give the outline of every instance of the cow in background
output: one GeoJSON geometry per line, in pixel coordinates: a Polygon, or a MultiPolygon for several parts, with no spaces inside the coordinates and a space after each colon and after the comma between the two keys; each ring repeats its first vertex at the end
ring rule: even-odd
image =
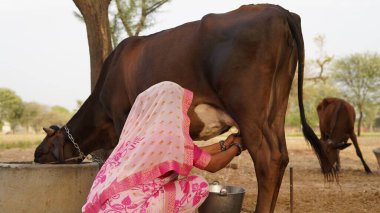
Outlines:
{"type": "Polygon", "coordinates": [[[370,169],[364,160],[360,149],[358,144],[357,137],[354,131],[355,116],[355,112],[354,107],[347,102],[341,99],[329,97],[322,100],[318,106],[317,109],[319,120],[319,124],[321,135],[321,141],[322,147],[325,151],[331,164],[335,166],[337,171],[341,170],[340,169],[340,161],[339,152],[352,144],[347,142],[349,137],[353,143],[356,150],[356,154],[360,159],[367,173],[372,173],[370,169]]]}

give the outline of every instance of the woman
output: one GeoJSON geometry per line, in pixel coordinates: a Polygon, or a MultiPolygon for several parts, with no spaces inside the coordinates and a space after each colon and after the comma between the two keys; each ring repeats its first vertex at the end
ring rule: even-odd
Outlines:
{"type": "Polygon", "coordinates": [[[243,150],[239,137],[231,135],[223,142],[200,148],[194,145],[189,133],[190,120],[186,114],[192,100],[192,92],[183,88],[172,82],[162,82],[149,88],[137,97],[123,128],[118,144],[98,173],[93,184],[86,203],[82,208],[82,212],[160,212],[164,213],[179,212],[194,212],[206,198],[208,194],[208,185],[206,180],[199,176],[189,176],[190,170],[195,166],[206,171],[215,172],[223,168],[237,155],[243,150]],[[180,174],[183,178],[177,179],[180,174]]]}

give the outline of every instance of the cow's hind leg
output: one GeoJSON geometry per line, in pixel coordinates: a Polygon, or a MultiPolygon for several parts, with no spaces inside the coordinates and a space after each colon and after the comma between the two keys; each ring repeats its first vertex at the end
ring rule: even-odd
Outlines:
{"type": "MultiPolygon", "coordinates": [[[[244,144],[245,144],[253,160],[258,184],[258,194],[256,208],[256,212],[274,212],[275,207],[284,172],[289,161],[288,155],[286,147],[285,136],[283,128],[283,124],[272,123],[268,117],[263,123],[243,124],[240,129],[242,134],[244,144]]],[[[280,119],[283,123],[283,119],[280,119]]]]}
{"type": "Polygon", "coordinates": [[[260,195],[260,190],[259,192],[257,212],[274,212],[275,206],[285,170],[288,164],[289,160],[286,144],[285,133],[284,128],[286,111],[292,76],[291,73],[282,72],[284,73],[277,73],[275,80],[276,87],[272,88],[271,101],[270,101],[268,117],[262,126],[263,140],[262,146],[256,148],[256,153],[250,153],[255,163],[256,174],[258,179],[259,189],[261,184],[264,190],[260,195]],[[270,209],[265,208],[269,200],[270,205],[270,209]]]}
{"type": "Polygon", "coordinates": [[[372,173],[370,169],[364,160],[363,156],[362,155],[361,151],[358,144],[357,138],[355,133],[352,133],[350,136],[350,138],[352,141],[354,145],[356,152],[357,155],[360,159],[363,165],[366,172],[368,173],[372,173]]]}
{"type": "Polygon", "coordinates": [[[265,122],[262,128],[262,137],[260,141],[259,147],[248,147],[250,153],[253,160],[255,164],[255,168],[258,184],[259,190],[257,199],[257,203],[256,212],[274,212],[275,207],[278,195],[285,169],[289,161],[285,143],[285,139],[284,135],[279,137],[277,133],[269,123],[270,122],[265,122]]]}
{"type": "MultiPolygon", "coordinates": [[[[284,42],[280,42],[274,49],[260,48],[260,44],[264,47],[269,47],[265,42],[255,45],[258,56],[265,52],[267,57],[253,58],[249,65],[234,64],[234,66],[224,66],[228,75],[228,71],[232,73],[233,78],[225,77],[220,81],[221,88],[217,88],[224,104],[231,116],[237,123],[241,133],[243,141],[253,161],[258,184],[258,193],[256,207],[256,213],[263,213],[274,212],[275,207],[284,172],[289,161],[286,145],[284,129],[285,117],[289,94],[297,61],[294,41],[290,35],[285,33],[281,29],[276,36],[277,31],[273,31],[271,36],[278,38],[289,38],[284,42]]],[[[242,53],[234,54],[240,58],[232,61],[241,61],[242,53]]],[[[252,50],[247,53],[247,58],[252,56],[252,50]]],[[[272,43],[268,45],[274,47],[272,43]]]]}
{"type": "MultiPolygon", "coordinates": [[[[243,141],[254,163],[258,186],[258,194],[256,208],[256,212],[274,212],[277,199],[284,172],[289,160],[286,145],[284,127],[285,115],[288,97],[291,81],[288,80],[288,86],[284,87],[281,94],[272,91],[263,85],[253,91],[246,91],[243,89],[251,87],[240,87],[242,82],[236,84],[232,90],[237,91],[245,91],[241,97],[235,98],[238,93],[234,92],[234,97],[228,95],[224,96],[227,100],[231,100],[225,104],[231,109],[230,111],[235,112],[233,115],[239,126],[243,141]]],[[[260,82],[268,82],[268,79],[259,81],[260,82]]]]}
{"type": "Polygon", "coordinates": [[[240,129],[242,138],[253,161],[258,185],[258,192],[255,212],[259,213],[262,212],[274,212],[274,208],[275,206],[279,188],[287,161],[287,157],[284,158],[278,146],[275,145],[278,141],[273,135],[267,123],[262,126],[256,125],[242,125],[240,129]]]}
{"type": "MultiPolygon", "coordinates": [[[[283,54],[283,56],[287,56],[290,58],[281,57],[275,70],[271,83],[270,93],[265,115],[267,116],[261,126],[262,134],[261,140],[257,142],[248,141],[248,143],[253,142],[247,147],[255,164],[255,168],[258,184],[259,191],[257,201],[256,212],[274,212],[275,207],[280,188],[285,170],[288,164],[289,160],[286,144],[284,125],[285,125],[285,118],[289,95],[294,75],[295,65],[296,64],[295,57],[289,56],[297,53],[291,50],[288,54],[283,54]]],[[[250,137],[255,138],[251,134],[246,140],[250,137]]]]}
{"type": "Polygon", "coordinates": [[[257,208],[257,212],[274,212],[275,206],[285,170],[288,164],[289,160],[286,144],[285,133],[284,128],[286,111],[288,103],[288,100],[294,74],[293,70],[295,70],[294,63],[289,63],[288,59],[292,60],[292,57],[288,58],[283,58],[279,62],[278,68],[275,73],[272,82],[272,86],[270,92],[270,99],[267,108],[267,117],[262,127],[263,141],[262,145],[258,147],[252,147],[255,152],[249,151],[255,163],[255,168],[259,186],[259,195],[257,199],[258,203],[257,208]]]}

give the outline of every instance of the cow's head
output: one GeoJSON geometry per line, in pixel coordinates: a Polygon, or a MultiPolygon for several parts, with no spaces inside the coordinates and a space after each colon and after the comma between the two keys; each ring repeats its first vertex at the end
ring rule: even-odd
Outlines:
{"type": "Polygon", "coordinates": [[[74,156],[78,156],[78,153],[73,144],[69,142],[64,130],[55,125],[48,128],[43,128],[47,135],[43,140],[41,144],[36,148],[34,155],[34,161],[38,163],[78,163],[83,160],[74,156]]]}
{"type": "Polygon", "coordinates": [[[331,164],[331,165],[335,165],[337,163],[339,156],[339,151],[344,149],[351,145],[351,143],[343,142],[339,142],[337,143],[330,139],[326,139],[328,140],[321,140],[322,148],[325,152],[327,155],[328,159],[331,164]]]}

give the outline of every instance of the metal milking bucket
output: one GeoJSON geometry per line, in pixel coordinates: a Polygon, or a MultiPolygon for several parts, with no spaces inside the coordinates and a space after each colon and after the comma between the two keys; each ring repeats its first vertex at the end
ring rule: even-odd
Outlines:
{"type": "Polygon", "coordinates": [[[219,182],[215,182],[209,185],[209,194],[207,198],[201,206],[199,207],[198,212],[201,213],[240,213],[242,206],[245,192],[244,188],[236,186],[223,186],[218,183],[219,182]]]}

